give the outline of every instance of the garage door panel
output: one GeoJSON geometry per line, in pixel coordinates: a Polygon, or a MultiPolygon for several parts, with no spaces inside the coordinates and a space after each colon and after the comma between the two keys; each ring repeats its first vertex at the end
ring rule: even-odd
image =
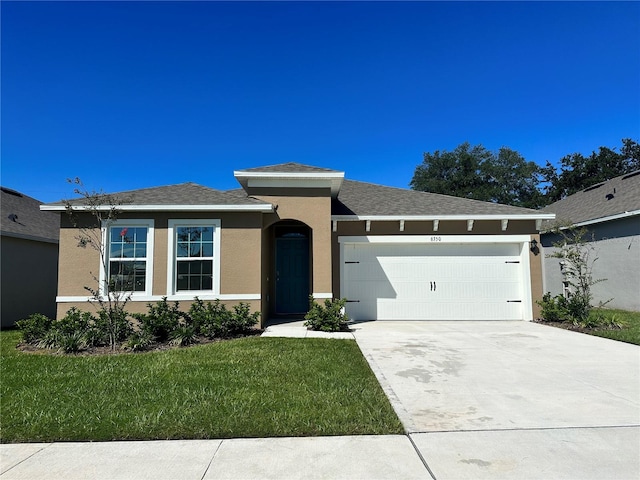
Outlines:
{"type": "Polygon", "coordinates": [[[345,245],[343,270],[344,294],[351,301],[347,305],[347,312],[353,320],[392,319],[407,320],[470,320],[523,319],[522,298],[523,294],[522,275],[518,244],[449,244],[440,245],[410,244],[363,244],[345,245]]]}

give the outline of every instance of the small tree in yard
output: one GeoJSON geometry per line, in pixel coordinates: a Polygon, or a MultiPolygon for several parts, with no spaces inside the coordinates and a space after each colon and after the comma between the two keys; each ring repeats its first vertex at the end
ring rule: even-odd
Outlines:
{"type": "MultiPolygon", "coordinates": [[[[547,294],[540,304],[542,308],[542,317],[548,320],[552,318],[562,320],[569,320],[575,325],[583,327],[592,327],[589,320],[592,307],[593,297],[591,287],[607,279],[593,279],[593,266],[598,259],[595,255],[595,248],[587,239],[587,229],[565,228],[558,226],[552,231],[561,236],[560,240],[554,243],[555,250],[546,257],[560,259],[565,284],[568,288],[565,296],[560,295],[554,298],[547,294]]],[[[608,301],[599,305],[604,306],[608,301]]]]}
{"type": "Polygon", "coordinates": [[[78,233],[75,237],[80,248],[91,248],[98,253],[103,271],[107,279],[103,284],[100,279],[100,273],[90,272],[96,286],[83,286],[91,295],[91,301],[99,306],[99,317],[108,334],[110,347],[114,350],[117,342],[124,339],[129,330],[129,324],[126,318],[125,306],[131,296],[131,291],[122,291],[115,281],[109,278],[108,250],[108,232],[116,220],[120,212],[119,207],[126,202],[123,198],[110,194],[87,190],[82,183],[78,177],[66,180],[74,186],[74,193],[80,196],[80,199],[63,201],[72,226],[78,229],[78,233]],[[83,222],[87,215],[91,217],[89,222],[83,222]],[[107,234],[105,238],[104,230],[107,234]]]}

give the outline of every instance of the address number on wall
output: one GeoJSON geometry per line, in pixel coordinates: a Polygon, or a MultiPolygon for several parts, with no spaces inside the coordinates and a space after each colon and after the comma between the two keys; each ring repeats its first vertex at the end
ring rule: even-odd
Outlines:
{"type": "Polygon", "coordinates": [[[430,242],[440,242],[442,241],[442,237],[440,236],[431,236],[430,238],[430,242]]]}

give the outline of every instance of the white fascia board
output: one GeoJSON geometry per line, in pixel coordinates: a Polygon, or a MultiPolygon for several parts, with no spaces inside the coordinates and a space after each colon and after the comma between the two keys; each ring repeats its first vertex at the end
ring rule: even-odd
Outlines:
{"type": "Polygon", "coordinates": [[[509,243],[513,244],[529,242],[531,239],[530,235],[443,235],[436,234],[432,235],[391,235],[369,236],[339,236],[337,241],[341,244],[354,243],[374,243],[387,244],[391,243],[400,244],[418,244],[422,243],[427,244],[440,244],[451,243],[455,244],[478,243],[509,243]]]}
{"type": "Polygon", "coordinates": [[[429,221],[438,220],[442,221],[461,220],[465,221],[470,220],[535,220],[539,219],[546,220],[553,220],[557,216],[554,214],[491,214],[469,215],[332,215],[331,220],[336,221],[397,221],[401,220],[410,221],[429,221]]]}
{"type": "Polygon", "coordinates": [[[289,178],[308,179],[344,179],[344,172],[256,172],[234,171],[234,177],[239,178],[272,178],[285,179],[289,178]]]}
{"type": "MultiPolygon", "coordinates": [[[[89,210],[108,211],[114,208],[119,211],[125,212],[134,211],[206,211],[229,212],[264,212],[268,213],[273,212],[273,205],[269,204],[263,205],[130,205],[106,206],[90,207],[82,205],[75,205],[70,208],[75,211],[89,210]]],[[[39,210],[46,211],[60,211],[62,212],[67,210],[66,206],[54,205],[41,205],[39,210]]]]}
{"type": "Polygon", "coordinates": [[[577,223],[573,225],[578,227],[583,226],[599,223],[620,219],[637,215],[640,215],[640,210],[635,210],[633,211],[628,211],[618,214],[585,221],[577,223]]]}
{"type": "MultiPolygon", "coordinates": [[[[572,228],[592,225],[620,219],[635,216],[640,214],[640,210],[634,210],[632,211],[627,211],[622,213],[604,217],[588,220],[565,226],[561,226],[558,230],[567,230],[572,228]]],[[[541,231],[540,233],[550,233],[554,229],[541,231]]]]}
{"type": "Polygon", "coordinates": [[[234,176],[243,186],[251,188],[330,188],[332,196],[336,196],[340,190],[344,179],[344,172],[328,172],[324,173],[318,172],[252,172],[234,171],[234,176]]]}

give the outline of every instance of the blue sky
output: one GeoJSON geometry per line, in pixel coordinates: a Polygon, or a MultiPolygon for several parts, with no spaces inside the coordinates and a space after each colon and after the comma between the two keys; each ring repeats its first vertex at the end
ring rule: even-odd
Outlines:
{"type": "Polygon", "coordinates": [[[622,138],[640,138],[640,2],[587,2],[405,2],[260,2],[1,2],[2,101],[1,184],[44,201],[54,201],[72,194],[64,179],[79,176],[89,188],[117,191],[191,181],[219,189],[238,188],[232,170],[292,161],[346,171],[347,178],[406,188],[425,151],[450,150],[465,141],[495,150],[506,145],[539,164],[576,152],[587,154],[601,146],[620,147],[622,138]]]}

